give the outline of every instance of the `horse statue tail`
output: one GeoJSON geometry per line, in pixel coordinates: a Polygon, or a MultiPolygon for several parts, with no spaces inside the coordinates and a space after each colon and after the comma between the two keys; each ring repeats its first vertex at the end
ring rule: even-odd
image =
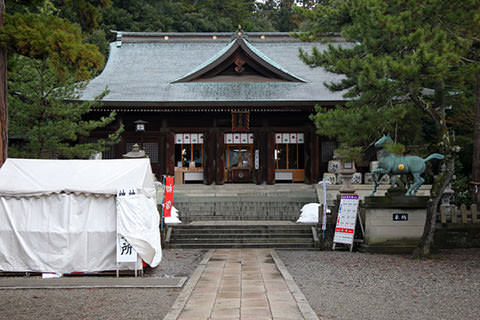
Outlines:
{"type": "Polygon", "coordinates": [[[425,162],[426,162],[433,159],[437,159],[441,160],[445,158],[442,154],[434,153],[430,155],[426,158],[422,160],[425,162]]]}

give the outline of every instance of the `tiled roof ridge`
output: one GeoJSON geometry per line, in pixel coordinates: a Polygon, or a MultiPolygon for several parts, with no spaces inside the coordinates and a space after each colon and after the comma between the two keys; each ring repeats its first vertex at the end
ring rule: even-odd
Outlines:
{"type": "MultiPolygon", "coordinates": [[[[235,36],[235,32],[133,32],[129,31],[109,30],[117,35],[117,40],[121,40],[124,42],[129,42],[129,39],[136,43],[135,39],[139,39],[146,40],[144,39],[159,40],[173,40],[173,41],[193,39],[211,40],[222,39],[233,39],[235,36]]],[[[302,41],[293,36],[294,33],[288,32],[244,32],[244,34],[250,41],[260,39],[264,41],[275,40],[279,40],[302,41]]],[[[345,40],[338,34],[332,34],[328,36],[329,41],[335,42],[345,40]]]]}
{"type": "Polygon", "coordinates": [[[258,49],[245,38],[243,38],[243,33],[239,37],[233,40],[226,46],[219,51],[213,56],[205,61],[187,74],[171,83],[186,82],[196,79],[230,56],[237,50],[241,48],[250,52],[251,57],[259,63],[263,65],[275,74],[285,81],[306,82],[304,79],[290,72],[275,61],[271,59],[258,49]]]}

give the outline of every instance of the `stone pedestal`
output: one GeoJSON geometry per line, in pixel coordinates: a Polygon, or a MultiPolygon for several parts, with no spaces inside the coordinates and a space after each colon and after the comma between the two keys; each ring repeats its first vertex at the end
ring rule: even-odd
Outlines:
{"type": "Polygon", "coordinates": [[[397,253],[411,253],[418,244],[423,234],[426,219],[427,207],[429,198],[416,196],[407,197],[400,193],[392,194],[388,194],[382,197],[366,197],[363,206],[365,210],[365,242],[362,246],[362,250],[374,252],[397,253]]]}

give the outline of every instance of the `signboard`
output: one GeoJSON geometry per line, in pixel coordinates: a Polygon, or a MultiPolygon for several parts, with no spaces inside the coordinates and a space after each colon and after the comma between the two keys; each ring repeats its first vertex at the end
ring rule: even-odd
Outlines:
{"type": "Polygon", "coordinates": [[[406,213],[393,213],[392,218],[393,221],[408,221],[408,214],[406,213]]]}
{"type": "Polygon", "coordinates": [[[166,176],[165,179],[165,186],[164,205],[163,216],[166,217],[171,217],[171,211],[173,203],[173,197],[174,181],[174,177],[172,176],[166,176]]]}
{"type": "Polygon", "coordinates": [[[137,262],[137,253],[135,250],[126,239],[122,236],[118,234],[117,235],[117,263],[126,262],[137,262]]]}
{"type": "Polygon", "coordinates": [[[353,246],[354,237],[359,199],[359,195],[342,195],[341,198],[337,220],[334,238],[333,242],[336,243],[348,244],[353,246]]]}

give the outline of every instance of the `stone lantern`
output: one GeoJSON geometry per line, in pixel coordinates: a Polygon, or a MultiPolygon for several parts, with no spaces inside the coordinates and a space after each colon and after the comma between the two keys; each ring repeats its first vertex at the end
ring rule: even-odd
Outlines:
{"type": "Polygon", "coordinates": [[[141,150],[139,145],[138,144],[134,144],[131,151],[123,155],[122,157],[128,159],[143,158],[147,158],[147,156],[144,150],[141,150]]]}
{"type": "Polygon", "coordinates": [[[340,193],[354,193],[355,189],[352,184],[352,178],[354,173],[356,172],[355,163],[353,160],[340,159],[340,164],[338,172],[341,175],[342,185],[340,189],[340,193]]]}

